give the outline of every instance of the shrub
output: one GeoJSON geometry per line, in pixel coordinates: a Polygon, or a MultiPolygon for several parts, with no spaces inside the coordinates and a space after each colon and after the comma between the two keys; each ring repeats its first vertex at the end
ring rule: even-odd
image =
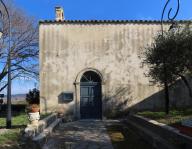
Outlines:
{"type": "Polygon", "coordinates": [[[39,104],[40,103],[40,99],[39,94],[40,93],[38,89],[34,88],[32,91],[31,89],[27,95],[26,93],[26,100],[28,104],[39,104]]]}

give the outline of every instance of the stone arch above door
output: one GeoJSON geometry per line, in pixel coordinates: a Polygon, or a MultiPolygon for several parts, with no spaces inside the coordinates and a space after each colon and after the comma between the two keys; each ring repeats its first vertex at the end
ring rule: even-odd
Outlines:
{"type": "Polygon", "coordinates": [[[77,78],[76,76],[74,83],[76,84],[80,83],[81,78],[84,73],[89,71],[93,71],[94,72],[98,75],[100,76],[101,80],[101,84],[104,84],[105,82],[105,81],[102,74],[101,73],[101,72],[94,68],[87,68],[82,70],[77,74],[77,78]]]}

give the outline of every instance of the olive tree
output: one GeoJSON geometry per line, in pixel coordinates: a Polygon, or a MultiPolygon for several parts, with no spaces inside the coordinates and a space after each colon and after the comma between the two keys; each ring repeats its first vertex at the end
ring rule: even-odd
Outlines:
{"type": "Polygon", "coordinates": [[[147,65],[148,69],[146,75],[151,78],[153,83],[163,85],[166,79],[168,86],[169,86],[174,84],[178,79],[182,79],[188,89],[190,97],[192,97],[192,91],[190,86],[189,81],[186,76],[191,76],[192,72],[192,32],[190,23],[184,26],[176,26],[178,27],[169,31],[165,31],[163,37],[161,33],[159,34],[154,38],[154,42],[150,45],[146,47],[141,55],[142,60],[142,64],[147,65]]]}

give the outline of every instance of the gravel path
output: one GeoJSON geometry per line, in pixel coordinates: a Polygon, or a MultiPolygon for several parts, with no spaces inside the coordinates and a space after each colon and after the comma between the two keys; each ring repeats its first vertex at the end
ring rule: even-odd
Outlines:
{"type": "Polygon", "coordinates": [[[106,131],[106,129],[102,121],[96,120],[81,120],[79,121],[61,124],[56,130],[51,137],[48,138],[47,142],[43,147],[43,149],[113,149],[110,139],[106,131]]]}

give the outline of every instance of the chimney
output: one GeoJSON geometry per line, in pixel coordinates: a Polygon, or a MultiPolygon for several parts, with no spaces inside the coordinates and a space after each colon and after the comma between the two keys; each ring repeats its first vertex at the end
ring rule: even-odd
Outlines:
{"type": "Polygon", "coordinates": [[[64,11],[62,7],[55,7],[55,8],[56,21],[63,21],[64,19],[64,11]]]}

